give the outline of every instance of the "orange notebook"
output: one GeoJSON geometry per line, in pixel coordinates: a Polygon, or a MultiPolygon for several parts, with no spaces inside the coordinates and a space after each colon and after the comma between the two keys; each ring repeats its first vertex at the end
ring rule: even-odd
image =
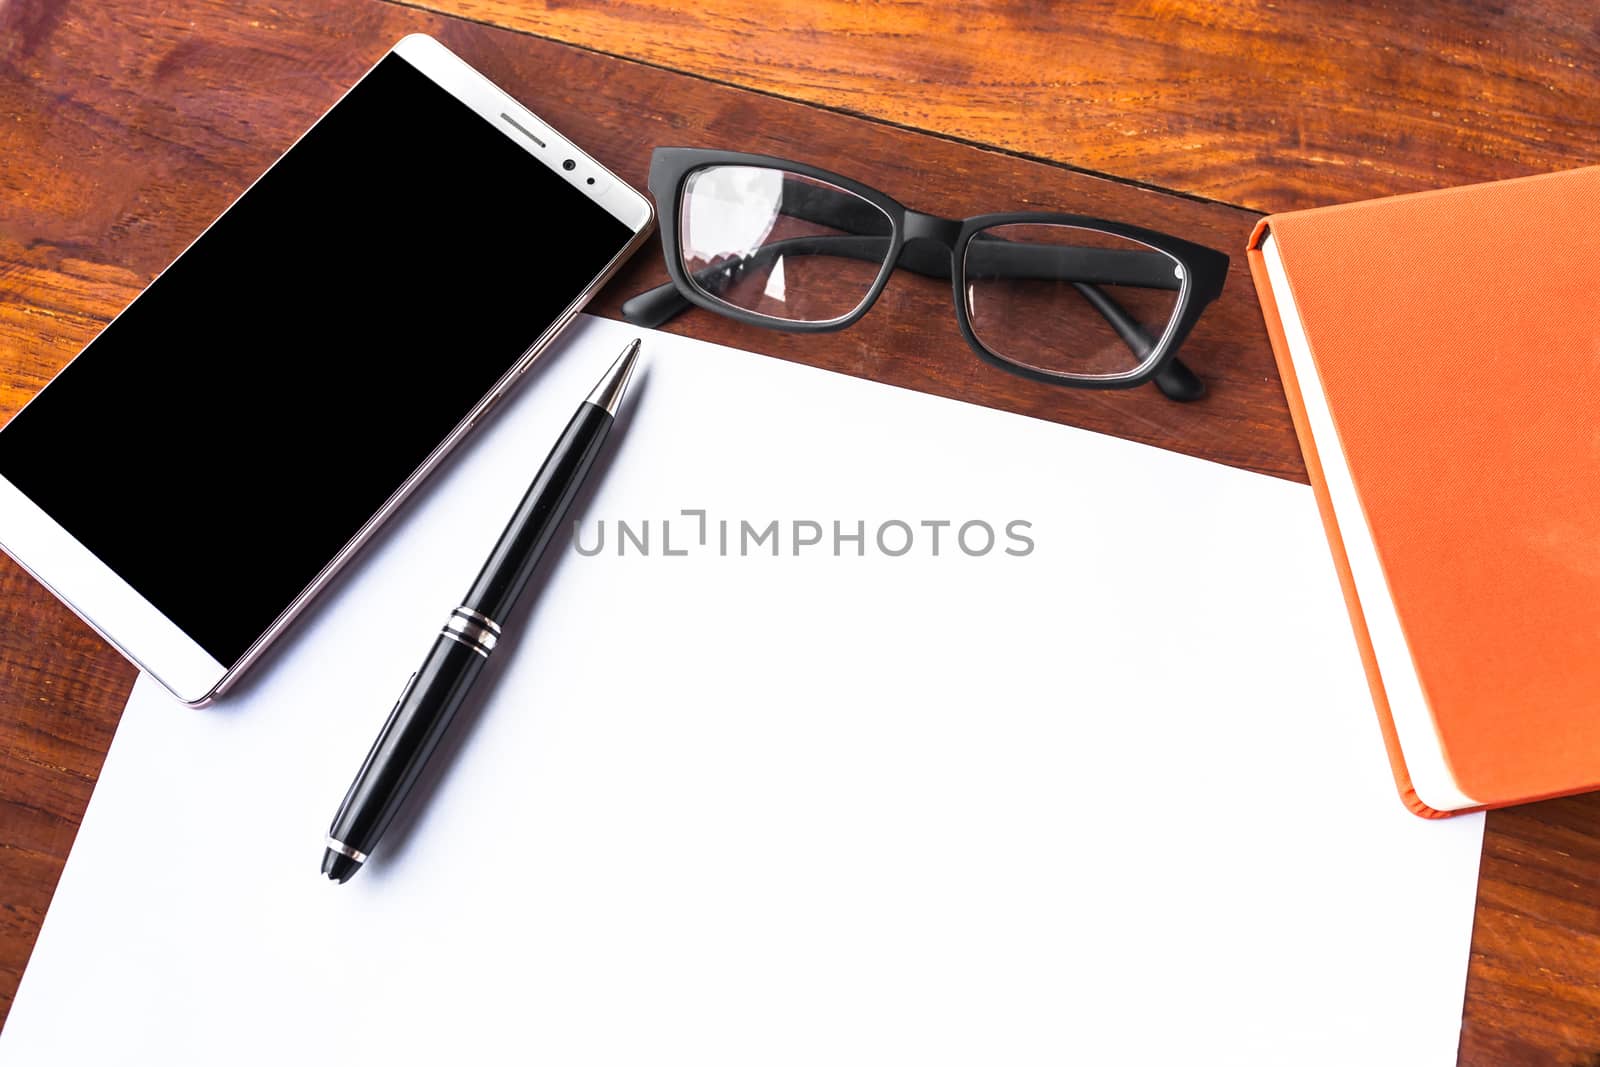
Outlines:
{"type": "Polygon", "coordinates": [[[1366,668],[1397,783],[1408,808],[1431,817],[1600,788],[1600,166],[1562,173],[1271,216],[1252,235],[1248,258],[1366,668]]]}

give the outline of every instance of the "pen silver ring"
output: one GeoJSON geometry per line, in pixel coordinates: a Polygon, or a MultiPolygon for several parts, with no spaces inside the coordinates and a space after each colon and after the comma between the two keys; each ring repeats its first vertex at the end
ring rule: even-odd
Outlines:
{"type": "Polygon", "coordinates": [[[463,616],[488,628],[497,636],[501,634],[501,627],[496,621],[473,609],[463,606],[458,606],[452,610],[455,614],[463,616]]]}
{"type": "Polygon", "coordinates": [[[498,634],[485,626],[456,612],[452,614],[443,629],[446,634],[451,634],[481,647],[485,654],[493,650],[498,638],[498,634]]]}
{"type": "Polygon", "coordinates": [[[364,863],[369,856],[365,853],[352,848],[337,840],[331,836],[327,836],[325,840],[326,847],[330,850],[354,860],[358,863],[364,863]]]}
{"type": "Polygon", "coordinates": [[[489,655],[489,650],[476,641],[453,630],[448,625],[440,632],[442,636],[465,646],[486,659],[489,655]]]}

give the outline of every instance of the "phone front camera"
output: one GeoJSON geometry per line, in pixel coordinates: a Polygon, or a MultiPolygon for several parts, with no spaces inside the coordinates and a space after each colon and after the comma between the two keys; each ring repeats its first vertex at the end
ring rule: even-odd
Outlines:
{"type": "Polygon", "coordinates": [[[563,169],[570,172],[575,169],[576,165],[575,160],[568,158],[562,164],[563,169]]]}

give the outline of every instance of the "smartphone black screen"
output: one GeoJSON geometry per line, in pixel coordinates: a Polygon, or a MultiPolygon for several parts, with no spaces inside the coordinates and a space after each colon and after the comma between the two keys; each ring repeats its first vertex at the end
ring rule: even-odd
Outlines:
{"type": "Polygon", "coordinates": [[[0,432],[0,472],[221,663],[233,664],[633,237],[630,229],[401,58],[390,54],[0,432]]]}

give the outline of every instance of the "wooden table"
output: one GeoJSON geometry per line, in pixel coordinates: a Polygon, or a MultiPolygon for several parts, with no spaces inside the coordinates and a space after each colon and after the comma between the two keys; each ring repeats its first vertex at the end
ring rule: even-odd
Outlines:
{"type": "MultiPolygon", "coordinates": [[[[618,0],[604,4],[467,0],[339,1],[0,2],[0,419],[11,415],[393,41],[413,30],[432,32],[641,187],[651,146],[681,143],[773,152],[855,175],[919,209],[949,215],[1038,207],[1123,218],[1229,250],[1236,258],[1226,292],[1187,345],[1184,357],[1212,386],[1203,403],[1180,407],[1154,394],[1074,392],[1024,382],[979,364],[956,335],[945,288],[899,278],[858,328],[820,340],[770,333],[695,312],[670,328],[848,373],[1083,426],[1298,481],[1306,479],[1240,250],[1258,213],[1571,167],[1600,158],[1600,22],[1591,0],[1525,0],[1515,5],[1457,2],[1083,3],[814,0],[618,0]]],[[[1600,1064],[1600,796],[1552,801],[1488,816],[1460,1062],[1470,1064],[1600,1064]]],[[[0,1001],[9,1006],[135,672],[10,561],[0,559],[0,1001]]],[[[603,296],[597,310],[612,314],[623,297],[665,277],[653,244],[603,296]]],[[[262,367],[261,386],[293,394],[291,370],[262,367]]],[[[1145,1035],[1129,1034],[1129,1056],[1147,1047],[1145,1035]]]]}

